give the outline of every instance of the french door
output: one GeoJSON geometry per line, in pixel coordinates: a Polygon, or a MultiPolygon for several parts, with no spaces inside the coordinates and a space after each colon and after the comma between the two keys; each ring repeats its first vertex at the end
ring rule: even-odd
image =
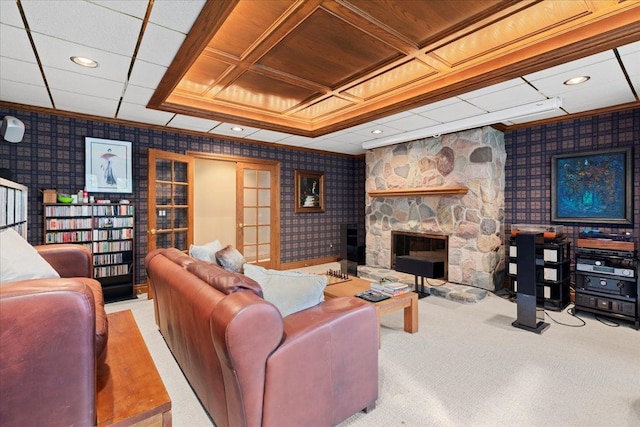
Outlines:
{"type": "Polygon", "coordinates": [[[244,256],[247,262],[269,268],[277,269],[280,265],[280,242],[279,238],[280,230],[280,169],[278,164],[271,164],[238,161],[236,165],[236,199],[237,231],[236,244],[239,250],[244,256]]]}
{"type": "MultiPolygon", "coordinates": [[[[148,253],[157,248],[168,248],[173,247],[186,252],[193,241],[193,198],[194,162],[193,157],[149,148],[148,157],[148,200],[147,247],[148,253]]],[[[148,297],[152,298],[150,286],[148,297]]]]}

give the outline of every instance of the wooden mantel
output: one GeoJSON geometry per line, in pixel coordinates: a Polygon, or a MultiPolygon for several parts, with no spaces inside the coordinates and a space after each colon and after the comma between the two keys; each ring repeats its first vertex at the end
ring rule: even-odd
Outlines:
{"type": "Polygon", "coordinates": [[[400,197],[423,196],[434,196],[457,195],[465,195],[468,191],[468,187],[464,186],[450,186],[444,187],[427,187],[419,188],[397,189],[389,189],[368,191],[368,195],[371,197],[400,197]]]}

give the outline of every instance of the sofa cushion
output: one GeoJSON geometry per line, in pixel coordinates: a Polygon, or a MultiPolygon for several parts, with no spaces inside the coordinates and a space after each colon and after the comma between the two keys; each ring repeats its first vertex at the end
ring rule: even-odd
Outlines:
{"type": "Polygon", "coordinates": [[[52,266],[19,234],[11,228],[7,228],[0,232],[0,283],[3,283],[22,280],[46,278],[59,278],[60,276],[52,266]]]}
{"type": "Polygon", "coordinates": [[[324,300],[324,290],[327,284],[327,277],[319,275],[302,273],[293,271],[286,271],[270,270],[250,264],[244,264],[244,274],[257,282],[262,288],[264,299],[275,305],[284,317],[290,314],[315,306],[324,300]]]}
{"type": "Polygon", "coordinates": [[[231,245],[227,245],[226,247],[220,250],[215,253],[215,260],[226,270],[236,273],[243,273],[243,266],[246,262],[242,254],[236,249],[231,245]]]}
{"type": "Polygon", "coordinates": [[[233,273],[226,270],[214,263],[198,260],[194,260],[194,262],[186,266],[187,270],[219,291],[225,294],[230,294],[242,290],[248,290],[263,298],[263,293],[261,287],[257,282],[248,277],[238,273],[233,273]]]}
{"type": "Polygon", "coordinates": [[[189,250],[189,256],[198,259],[205,261],[214,262],[216,261],[215,257],[215,253],[222,249],[221,243],[217,240],[213,241],[203,245],[190,245],[189,250]]]}

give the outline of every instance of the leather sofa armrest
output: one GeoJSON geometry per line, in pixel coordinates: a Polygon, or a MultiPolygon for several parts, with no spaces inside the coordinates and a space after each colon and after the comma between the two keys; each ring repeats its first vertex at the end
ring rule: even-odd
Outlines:
{"type": "Polygon", "coordinates": [[[228,412],[228,426],[261,426],[262,406],[264,398],[265,371],[267,360],[283,339],[282,316],[275,306],[259,297],[250,291],[240,291],[226,296],[216,304],[211,316],[211,330],[214,346],[220,360],[225,386],[227,406],[235,409],[228,412]]]}
{"type": "Polygon", "coordinates": [[[76,244],[56,244],[54,245],[36,245],[34,247],[38,252],[58,273],[62,277],[68,278],[71,277],[84,277],[93,278],[93,261],[91,253],[87,248],[82,245],[76,244]]]}
{"type": "Polygon", "coordinates": [[[0,343],[0,396],[0,419],[7,425],[35,425],[54,418],[56,423],[62,425],[95,425],[96,420],[95,405],[96,376],[95,335],[95,319],[93,293],[80,279],[56,279],[57,286],[51,287],[51,278],[7,283],[0,286],[0,343]]]}
{"type": "Polygon", "coordinates": [[[268,359],[263,425],[303,425],[310,419],[318,421],[318,425],[336,425],[354,413],[374,406],[378,395],[378,322],[374,305],[353,297],[342,297],[328,300],[316,306],[284,317],[284,332],[285,340],[268,359]],[[283,412],[278,407],[286,401],[287,412],[283,412]],[[317,400],[317,396],[331,397],[317,400]]]}

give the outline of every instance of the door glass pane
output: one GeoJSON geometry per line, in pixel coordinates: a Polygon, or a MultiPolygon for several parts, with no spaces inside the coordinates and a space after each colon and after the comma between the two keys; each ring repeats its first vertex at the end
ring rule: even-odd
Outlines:
{"type": "Polygon", "coordinates": [[[180,250],[184,250],[183,251],[187,249],[187,232],[186,230],[184,231],[180,231],[174,232],[174,242],[173,246],[180,250]]]}
{"type": "Polygon", "coordinates": [[[262,225],[269,224],[270,224],[270,208],[259,208],[258,211],[258,224],[262,225]]]}
{"type": "Polygon", "coordinates": [[[155,205],[171,205],[171,184],[156,184],[156,200],[155,205]]]}
{"type": "Polygon", "coordinates": [[[258,256],[260,261],[268,261],[270,258],[270,245],[268,244],[262,244],[258,246],[258,251],[259,255],[258,256]]]}
{"type": "Polygon", "coordinates": [[[248,245],[257,243],[256,238],[257,233],[256,228],[257,227],[249,227],[245,226],[243,229],[244,238],[243,242],[245,245],[250,244],[248,245]]]}
{"type": "Polygon", "coordinates": [[[171,228],[170,221],[170,210],[165,208],[161,209],[156,209],[156,228],[160,230],[166,230],[171,228]]]}
{"type": "Polygon", "coordinates": [[[270,231],[271,227],[269,226],[259,226],[258,229],[258,242],[263,243],[268,242],[266,243],[270,242],[270,231]]]}
{"type": "Polygon", "coordinates": [[[258,190],[258,205],[261,206],[269,206],[270,204],[270,190],[266,189],[264,190],[258,190]]]}
{"type": "Polygon", "coordinates": [[[174,204],[177,205],[187,205],[188,203],[188,187],[185,185],[174,185],[174,204]]]}
{"type": "Polygon", "coordinates": [[[174,217],[173,228],[187,228],[188,224],[188,208],[175,208],[173,209],[174,217]]]}
{"type": "Polygon", "coordinates": [[[259,171],[258,172],[258,185],[256,186],[263,188],[269,188],[270,186],[270,172],[261,170],[259,171]]]}
{"type": "Polygon", "coordinates": [[[187,165],[186,163],[178,162],[174,162],[174,179],[172,179],[176,182],[187,183],[187,165]]]}
{"type": "Polygon", "coordinates": [[[250,263],[252,262],[256,262],[257,260],[257,247],[255,246],[245,246],[244,249],[243,255],[246,261],[250,263]]]}
{"type": "Polygon", "coordinates": [[[255,187],[257,186],[256,175],[256,171],[252,170],[244,170],[244,186],[247,187],[255,187]]]}
{"type": "Polygon", "coordinates": [[[257,221],[256,214],[256,209],[254,208],[244,208],[244,216],[243,220],[245,225],[256,225],[257,221]]]}
{"type": "Polygon", "coordinates": [[[171,181],[171,161],[163,159],[156,159],[156,179],[162,181],[171,181]]]}
{"type": "Polygon", "coordinates": [[[156,234],[156,247],[159,248],[167,248],[172,247],[171,236],[172,238],[171,233],[160,233],[156,234]]]}
{"type": "Polygon", "coordinates": [[[257,190],[253,189],[249,189],[245,188],[244,191],[244,196],[243,201],[245,206],[256,206],[257,204],[257,190]]]}

